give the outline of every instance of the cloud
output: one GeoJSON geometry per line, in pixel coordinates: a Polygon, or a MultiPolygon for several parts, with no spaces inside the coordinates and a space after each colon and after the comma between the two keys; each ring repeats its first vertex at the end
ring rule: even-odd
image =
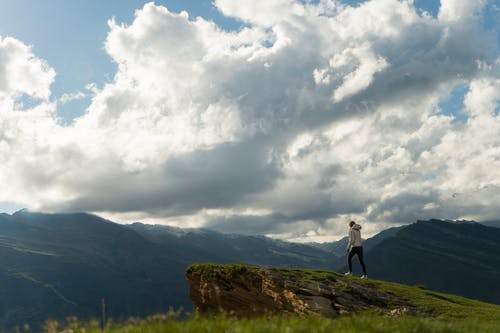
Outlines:
{"type": "Polygon", "coordinates": [[[277,23],[293,19],[293,15],[300,15],[304,13],[304,7],[295,1],[291,0],[276,0],[272,1],[260,0],[245,0],[237,2],[229,0],[215,0],[214,4],[224,15],[236,18],[249,23],[264,26],[272,26],[277,23]]]}
{"type": "Polygon", "coordinates": [[[382,71],[388,67],[387,61],[381,57],[376,57],[368,45],[364,44],[357,48],[344,50],[340,55],[338,54],[333,57],[330,62],[331,71],[340,72],[345,65],[352,58],[358,59],[359,65],[349,73],[344,76],[342,84],[336,88],[333,94],[334,101],[338,102],[367,88],[372,83],[374,75],[375,74],[382,71]]]}
{"type": "Polygon", "coordinates": [[[0,98],[10,98],[19,97],[22,93],[35,98],[46,99],[50,98],[50,86],[55,77],[55,71],[44,61],[34,56],[32,52],[31,47],[24,44],[18,40],[10,37],[2,38],[0,35],[0,98]]]}
{"type": "Polygon", "coordinates": [[[79,91],[78,92],[70,93],[66,93],[61,96],[59,100],[59,102],[63,105],[73,101],[82,99],[88,96],[84,93],[79,91]]]}
{"type": "Polygon", "coordinates": [[[472,19],[477,19],[479,13],[482,8],[486,5],[488,1],[486,0],[469,1],[465,0],[441,0],[441,4],[438,16],[440,20],[449,21],[457,21],[461,22],[466,21],[472,19]]]}
{"type": "Polygon", "coordinates": [[[496,78],[480,78],[482,79],[475,80],[471,82],[469,91],[465,97],[464,105],[466,110],[471,116],[476,117],[483,115],[486,116],[490,116],[497,112],[500,101],[500,94],[498,93],[500,90],[500,79],[496,78]]]}
{"type": "Polygon", "coordinates": [[[92,211],[122,220],[139,217],[146,220],[211,227],[232,232],[243,231],[294,239],[321,238],[345,229],[345,221],[356,217],[374,232],[390,223],[407,223],[421,217],[461,218],[465,216],[481,219],[498,213],[491,198],[500,195],[498,168],[499,136],[497,47],[494,34],[480,30],[481,6],[462,2],[443,1],[438,19],[419,14],[410,1],[376,0],[353,7],[330,1],[308,2],[285,0],[235,2],[218,0],[213,4],[225,15],[246,22],[239,31],[225,31],[212,22],[149,3],[136,12],[133,22],[127,26],[110,19],[105,49],[118,68],[113,80],[100,88],[92,87],[92,102],[84,114],[66,126],[58,122],[56,105],[48,101],[55,72],[20,41],[4,38],[0,51],[0,76],[8,78],[0,89],[11,103],[0,106],[0,179],[7,189],[0,194],[0,201],[23,203],[35,209],[55,211],[92,211]],[[439,104],[457,84],[469,86],[463,106],[468,118],[463,123],[440,111],[439,104]],[[14,97],[23,93],[42,99],[34,108],[21,108],[14,97]],[[11,66],[10,49],[23,50],[15,66],[11,66]],[[470,200],[457,199],[454,193],[469,193],[470,200]],[[21,82],[10,79],[22,76],[21,82]]]}

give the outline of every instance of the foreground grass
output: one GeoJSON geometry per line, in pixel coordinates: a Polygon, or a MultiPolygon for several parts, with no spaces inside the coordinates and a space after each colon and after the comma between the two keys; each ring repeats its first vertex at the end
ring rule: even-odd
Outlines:
{"type": "MultiPolygon", "coordinates": [[[[122,324],[108,324],[104,332],[94,324],[77,323],[73,322],[64,329],[65,332],[80,333],[99,333],[103,332],[112,333],[125,332],[130,333],[191,332],[195,333],[206,332],[245,333],[290,333],[299,332],[308,333],[312,332],[365,333],[410,333],[431,332],[454,333],[497,333],[500,329],[500,322],[490,322],[486,323],[475,320],[462,319],[453,321],[438,320],[430,318],[422,318],[407,316],[392,318],[374,314],[367,313],[335,319],[330,319],[315,317],[304,318],[291,316],[287,317],[272,317],[249,319],[239,319],[221,316],[215,317],[201,317],[179,320],[167,319],[157,316],[122,324]]],[[[62,326],[51,331],[49,327],[48,333],[61,332],[62,326]]]]}

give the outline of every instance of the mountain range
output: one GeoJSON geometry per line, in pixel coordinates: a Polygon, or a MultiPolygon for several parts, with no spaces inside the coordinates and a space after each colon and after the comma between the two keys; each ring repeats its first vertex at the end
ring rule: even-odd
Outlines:
{"type": "MultiPolygon", "coordinates": [[[[192,305],[188,297],[188,287],[184,277],[186,268],[195,262],[242,263],[252,265],[297,268],[314,268],[341,271],[345,269],[345,239],[329,244],[296,244],[263,237],[225,234],[203,229],[185,229],[137,223],[126,225],[117,224],[90,214],[42,214],[24,210],[13,214],[0,214],[0,326],[7,330],[17,324],[28,323],[35,326],[50,318],[61,319],[73,314],[81,318],[100,317],[102,299],[105,303],[107,315],[119,320],[131,316],[139,316],[166,311],[171,306],[192,312],[192,305]]],[[[500,304],[499,277],[500,229],[473,223],[460,223],[431,220],[386,230],[365,241],[366,259],[370,277],[411,284],[418,284],[434,290],[443,291],[500,304]]]]}

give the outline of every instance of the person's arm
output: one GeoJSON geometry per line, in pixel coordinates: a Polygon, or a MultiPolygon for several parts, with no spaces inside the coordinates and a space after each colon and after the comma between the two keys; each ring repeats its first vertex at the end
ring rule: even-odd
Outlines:
{"type": "Polygon", "coordinates": [[[352,232],[354,231],[351,229],[349,229],[348,242],[347,248],[347,252],[349,252],[351,248],[354,238],[352,237],[354,236],[352,232]]]}

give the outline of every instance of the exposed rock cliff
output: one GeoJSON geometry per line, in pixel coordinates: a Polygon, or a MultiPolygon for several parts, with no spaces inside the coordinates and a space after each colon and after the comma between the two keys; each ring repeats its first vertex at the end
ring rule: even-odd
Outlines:
{"type": "Polygon", "coordinates": [[[223,312],[238,316],[255,316],[277,314],[319,315],[329,317],[334,317],[356,311],[373,309],[384,311],[391,315],[396,315],[408,312],[415,313],[422,311],[407,301],[390,292],[381,290],[372,282],[343,276],[332,272],[313,270],[302,270],[250,267],[242,265],[221,265],[197,264],[188,268],[186,276],[190,286],[190,297],[199,313],[206,313],[223,312]]]}

